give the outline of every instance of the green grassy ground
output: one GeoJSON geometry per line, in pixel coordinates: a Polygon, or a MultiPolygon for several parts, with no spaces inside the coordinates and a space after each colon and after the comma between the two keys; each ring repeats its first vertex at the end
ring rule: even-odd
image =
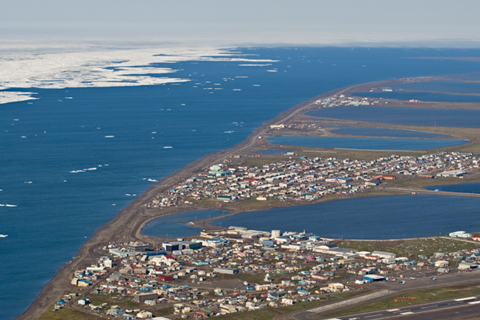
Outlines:
{"type": "Polygon", "coordinates": [[[345,240],[338,243],[340,247],[356,249],[360,251],[383,251],[392,252],[399,256],[407,256],[412,255],[412,259],[417,259],[418,255],[425,255],[430,256],[437,252],[455,252],[461,250],[471,250],[480,246],[479,244],[436,237],[434,238],[430,238],[406,240],[367,241],[359,241],[345,240]]]}
{"type": "Polygon", "coordinates": [[[363,291],[334,295],[327,300],[307,302],[303,302],[297,303],[291,306],[275,308],[269,308],[261,310],[249,312],[236,313],[230,314],[224,316],[218,317],[218,319],[227,320],[269,320],[276,316],[276,315],[288,313],[307,308],[312,307],[319,306],[326,303],[347,298],[362,293],[363,291]]]}
{"type": "Polygon", "coordinates": [[[96,316],[90,314],[84,313],[70,309],[65,308],[57,311],[52,311],[53,307],[53,304],[52,307],[48,309],[45,313],[43,313],[39,320],[67,320],[65,319],[72,320],[96,320],[103,319],[102,317],[96,316]]]}

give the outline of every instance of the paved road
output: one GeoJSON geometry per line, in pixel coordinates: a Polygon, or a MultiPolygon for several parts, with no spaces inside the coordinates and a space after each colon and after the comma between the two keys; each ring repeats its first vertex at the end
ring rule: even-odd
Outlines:
{"type": "MultiPolygon", "coordinates": [[[[480,318],[480,297],[474,296],[470,297],[455,299],[434,302],[426,304],[414,305],[404,307],[353,315],[346,316],[342,317],[326,318],[328,320],[369,320],[392,319],[398,318],[415,319],[451,319],[451,316],[463,316],[463,312],[476,315],[480,318]],[[445,310],[448,310],[449,316],[446,316],[445,310]],[[430,318],[429,314],[432,314],[436,318],[430,318]]],[[[322,319],[320,318],[309,318],[312,319],[322,319]]]]}
{"type": "Polygon", "coordinates": [[[385,190],[390,190],[404,192],[409,192],[407,193],[413,192],[427,194],[443,195],[450,196],[454,196],[475,197],[480,197],[480,194],[476,193],[466,193],[458,192],[438,191],[430,190],[422,188],[416,188],[412,187],[408,188],[398,187],[384,187],[385,190]]]}
{"type": "MultiPolygon", "coordinates": [[[[420,291],[437,288],[457,286],[478,283],[480,275],[479,272],[463,272],[461,273],[451,273],[446,275],[436,276],[436,280],[432,281],[429,276],[423,276],[417,275],[417,279],[413,280],[408,277],[404,280],[407,282],[403,285],[396,282],[387,282],[385,281],[374,283],[368,286],[373,289],[373,292],[380,291],[386,292],[382,297],[373,297],[370,299],[347,305],[352,307],[377,301],[387,298],[392,298],[402,296],[408,296],[410,292],[420,291]]],[[[340,311],[346,308],[339,305],[334,308],[329,308],[327,311],[317,307],[313,307],[308,309],[299,310],[286,314],[277,315],[273,318],[276,320],[300,320],[329,319],[326,315],[340,311]]],[[[389,317],[396,317],[401,315],[398,313],[385,314],[385,311],[378,311],[368,314],[370,317],[358,319],[365,320],[386,319],[389,317]],[[372,316],[376,314],[382,314],[384,318],[376,318],[372,316]]],[[[355,319],[355,315],[337,318],[340,319],[355,319]]],[[[466,307],[472,307],[476,305],[467,304],[466,307]]],[[[428,308],[423,311],[434,311],[436,309],[428,310],[428,308]]],[[[405,319],[411,319],[410,316],[405,319]]],[[[332,305],[339,303],[335,302],[332,305]]],[[[480,303],[478,307],[480,310],[480,303]]],[[[411,312],[407,310],[406,312],[411,312]]]]}

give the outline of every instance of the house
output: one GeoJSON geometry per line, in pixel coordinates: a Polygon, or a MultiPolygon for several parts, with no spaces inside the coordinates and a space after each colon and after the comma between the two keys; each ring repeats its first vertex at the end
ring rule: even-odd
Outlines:
{"type": "Polygon", "coordinates": [[[449,266],[449,262],[447,261],[441,260],[437,260],[439,261],[435,261],[435,267],[444,267],[449,266]]]}
{"type": "Polygon", "coordinates": [[[439,273],[444,274],[449,272],[449,269],[445,268],[438,268],[437,271],[439,273]]]}
{"type": "Polygon", "coordinates": [[[214,268],[213,271],[220,274],[228,274],[232,275],[240,273],[239,272],[239,270],[235,268],[214,268]]]}
{"type": "Polygon", "coordinates": [[[147,300],[154,300],[158,298],[158,294],[149,292],[150,293],[138,293],[134,294],[133,299],[133,301],[139,303],[143,302],[147,300]]]}
{"type": "Polygon", "coordinates": [[[175,279],[171,276],[165,275],[159,275],[158,278],[159,281],[167,282],[168,281],[172,281],[175,279]]]}
{"type": "Polygon", "coordinates": [[[480,235],[472,235],[472,238],[471,236],[472,240],[479,241],[480,241],[480,235]]]}
{"type": "Polygon", "coordinates": [[[379,257],[380,258],[389,258],[394,259],[396,258],[396,254],[388,252],[379,251],[376,251],[372,252],[372,255],[375,255],[379,257]]]}

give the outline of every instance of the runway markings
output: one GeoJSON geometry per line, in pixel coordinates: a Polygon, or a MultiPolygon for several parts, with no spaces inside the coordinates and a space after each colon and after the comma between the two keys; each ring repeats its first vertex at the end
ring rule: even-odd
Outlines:
{"type": "Polygon", "coordinates": [[[480,302],[480,301],[471,301],[473,302],[469,302],[467,303],[472,305],[475,304],[479,304],[480,302]]]}
{"type": "Polygon", "coordinates": [[[401,310],[397,308],[393,309],[385,310],[388,312],[395,312],[401,310]]]}
{"type": "Polygon", "coordinates": [[[478,297],[465,297],[467,298],[454,299],[454,301],[460,301],[473,300],[477,298],[478,297]]]}
{"type": "Polygon", "coordinates": [[[408,312],[399,313],[402,315],[410,315],[415,313],[410,311],[408,312]]]}

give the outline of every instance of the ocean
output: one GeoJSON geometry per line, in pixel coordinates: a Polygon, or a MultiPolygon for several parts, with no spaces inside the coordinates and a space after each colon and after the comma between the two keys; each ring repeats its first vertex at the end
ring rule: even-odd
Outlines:
{"type": "Polygon", "coordinates": [[[187,79],[192,81],[171,84],[122,87],[110,87],[107,80],[104,87],[90,88],[39,89],[22,86],[11,90],[35,93],[36,100],[1,104],[0,136],[2,155],[0,159],[0,205],[0,233],[9,237],[0,238],[0,268],[2,275],[0,282],[0,319],[13,319],[24,311],[61,266],[70,260],[99,227],[113,218],[116,213],[158,180],[209,153],[231,147],[245,139],[255,128],[292,106],[327,91],[357,83],[394,78],[473,72],[479,72],[480,64],[465,61],[409,59],[416,56],[476,56],[480,50],[388,49],[360,48],[238,48],[231,51],[246,54],[245,58],[279,60],[265,64],[223,60],[213,57],[207,61],[195,59],[173,63],[158,63],[147,66],[153,68],[175,68],[175,73],[151,74],[144,77],[171,77],[187,79]]]}

